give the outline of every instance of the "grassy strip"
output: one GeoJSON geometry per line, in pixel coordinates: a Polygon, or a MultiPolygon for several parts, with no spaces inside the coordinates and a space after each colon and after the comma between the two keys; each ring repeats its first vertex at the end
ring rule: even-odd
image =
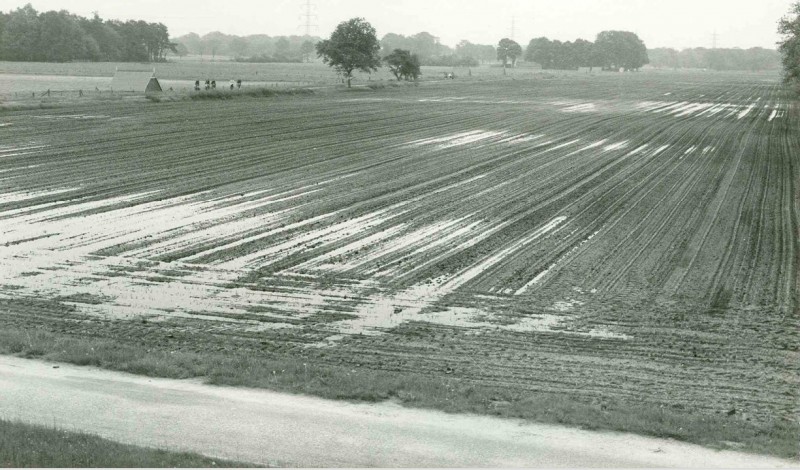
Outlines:
{"type": "Polygon", "coordinates": [[[147,99],[154,102],[164,102],[194,100],[224,100],[240,98],[259,98],[281,96],[301,96],[314,94],[314,91],[306,88],[297,88],[279,89],[262,87],[256,88],[249,87],[244,89],[234,90],[219,89],[195,91],[187,93],[154,93],[145,95],[147,99]]]}
{"type": "Polygon", "coordinates": [[[720,449],[732,449],[793,459],[799,458],[800,423],[792,421],[776,421],[767,425],[751,423],[737,416],[705,415],[677,410],[619,402],[606,403],[601,407],[576,401],[565,394],[541,393],[481,385],[448,376],[434,377],[410,373],[397,373],[306,362],[298,358],[279,356],[256,356],[251,353],[215,353],[177,352],[152,348],[148,349],[114,341],[72,337],[68,335],[10,327],[0,331],[0,353],[98,367],[149,376],[175,378],[204,377],[209,384],[255,387],[285,392],[306,394],[327,398],[374,402],[392,399],[411,407],[436,409],[448,412],[484,414],[579,427],[586,429],[619,431],[664,438],[670,438],[720,449]]]}
{"type": "Polygon", "coordinates": [[[112,467],[116,468],[191,467],[241,467],[249,465],[240,463],[214,459],[191,453],[173,452],[121,444],[89,434],[74,432],[4,420],[0,420],[0,467],[112,467]]]}
{"type": "MultiPolygon", "coordinates": [[[[242,89],[230,90],[225,88],[208,90],[193,91],[186,93],[153,93],[145,95],[147,99],[154,102],[170,102],[190,100],[194,101],[217,100],[225,100],[241,98],[258,98],[282,96],[306,96],[315,94],[315,90],[307,88],[280,88],[258,87],[247,87],[242,89]]],[[[416,82],[399,82],[389,81],[387,82],[372,82],[350,88],[326,87],[338,91],[347,92],[372,91],[383,90],[387,88],[403,88],[420,85],[416,82]]]]}
{"type": "Polygon", "coordinates": [[[166,102],[224,100],[240,98],[260,98],[282,96],[308,96],[314,94],[314,90],[306,88],[288,88],[282,89],[249,87],[245,89],[232,91],[223,89],[215,90],[203,90],[195,92],[171,92],[140,94],[131,93],[111,94],[81,98],[71,96],[50,98],[38,100],[31,99],[7,102],[0,101],[0,113],[7,111],[33,110],[40,109],[55,109],[76,106],[94,106],[101,103],[110,102],[142,102],[146,99],[155,103],[166,102]]]}

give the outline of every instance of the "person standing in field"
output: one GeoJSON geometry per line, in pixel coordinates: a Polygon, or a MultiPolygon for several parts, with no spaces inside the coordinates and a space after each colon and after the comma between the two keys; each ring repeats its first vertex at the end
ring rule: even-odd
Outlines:
{"type": "Polygon", "coordinates": [[[231,91],[234,90],[235,82],[232,78],[229,83],[229,86],[231,91]]]}

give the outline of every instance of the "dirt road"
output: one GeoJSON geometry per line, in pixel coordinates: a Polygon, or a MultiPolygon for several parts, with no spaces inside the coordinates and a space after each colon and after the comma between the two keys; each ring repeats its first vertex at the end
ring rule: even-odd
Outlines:
{"type": "Polygon", "coordinates": [[[87,431],[121,442],[191,451],[213,456],[265,464],[291,466],[471,467],[492,466],[539,467],[655,467],[659,466],[706,467],[798,467],[795,462],[731,452],[719,452],[676,442],[620,434],[589,432],[559,427],[485,417],[448,415],[440,412],[413,410],[390,404],[354,404],[254,390],[201,385],[197,382],[148,378],[95,369],[0,356],[0,417],[87,431]]]}

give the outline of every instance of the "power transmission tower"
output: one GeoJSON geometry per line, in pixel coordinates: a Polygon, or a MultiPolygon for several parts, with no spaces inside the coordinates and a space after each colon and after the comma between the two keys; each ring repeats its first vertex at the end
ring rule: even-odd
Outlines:
{"type": "Polygon", "coordinates": [[[297,27],[300,28],[304,28],[305,34],[307,36],[311,36],[311,31],[319,26],[311,22],[318,19],[318,17],[314,12],[316,8],[316,5],[311,3],[311,0],[306,0],[302,7],[301,19],[303,20],[303,24],[297,27]]]}
{"type": "Polygon", "coordinates": [[[715,30],[712,35],[712,49],[717,49],[717,44],[718,36],[719,36],[715,30]]]}

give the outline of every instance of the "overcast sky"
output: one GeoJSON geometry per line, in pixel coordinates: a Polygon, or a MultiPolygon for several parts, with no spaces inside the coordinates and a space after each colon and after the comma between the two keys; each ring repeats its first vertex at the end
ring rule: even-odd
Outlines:
{"type": "MultiPolygon", "coordinates": [[[[442,43],[453,46],[463,38],[475,43],[496,44],[500,38],[511,36],[513,17],[515,28],[514,39],[524,47],[531,38],[541,36],[562,40],[573,40],[580,37],[591,40],[602,30],[613,29],[635,31],[649,47],[711,47],[716,30],[718,47],[756,47],[775,48],[777,20],[789,11],[792,0],[312,0],[314,17],[312,34],[327,38],[339,22],[358,16],[364,17],[377,29],[379,38],[390,32],[407,35],[425,31],[439,37],[442,43]]],[[[280,35],[305,34],[303,14],[305,0],[29,0],[38,11],[63,9],[87,17],[95,10],[105,19],[139,19],[166,24],[172,37],[194,32],[201,35],[213,31],[239,35],[257,34],[280,35]]],[[[0,10],[8,12],[29,2],[25,0],[0,0],[0,10]]]]}

